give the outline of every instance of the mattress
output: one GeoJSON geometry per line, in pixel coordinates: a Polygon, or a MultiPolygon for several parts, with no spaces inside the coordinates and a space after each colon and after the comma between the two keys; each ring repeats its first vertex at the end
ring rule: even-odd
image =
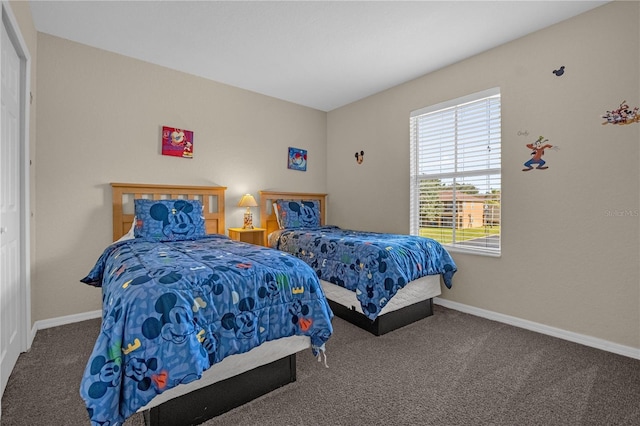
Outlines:
{"type": "MultiPolygon", "coordinates": [[[[440,295],[441,293],[441,279],[440,275],[429,275],[410,282],[398,291],[394,297],[386,304],[379,314],[382,315],[402,308],[440,295]]],[[[351,310],[363,313],[360,303],[356,297],[356,293],[352,291],[324,280],[319,280],[326,297],[330,300],[346,307],[351,310]]]]}

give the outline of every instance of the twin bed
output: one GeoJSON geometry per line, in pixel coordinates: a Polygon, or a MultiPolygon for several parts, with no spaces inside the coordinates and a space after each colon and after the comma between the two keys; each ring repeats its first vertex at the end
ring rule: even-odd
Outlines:
{"type": "Polygon", "coordinates": [[[332,332],[332,315],[316,276],[310,268],[297,258],[268,248],[234,241],[224,235],[224,187],[195,187],[156,185],[112,184],[114,243],[108,246],[82,282],[102,288],[103,312],[101,329],[81,382],[80,390],[93,425],[120,424],[136,412],[143,411],[146,424],[159,425],[197,424],[296,379],[295,353],[307,349],[320,356],[332,332]]]}
{"type": "Polygon", "coordinates": [[[440,295],[441,279],[448,288],[457,267],[445,249],[433,240],[411,236],[350,231],[326,225],[326,194],[260,191],[260,225],[266,229],[264,247],[231,240],[225,236],[224,209],[225,187],[125,184],[113,183],[113,243],[107,247],[83,282],[103,289],[103,313],[101,330],[79,387],[93,425],[120,424],[136,412],[143,412],[147,426],[197,424],[296,380],[296,353],[308,349],[321,359],[332,330],[333,313],[378,336],[433,314],[433,297],[440,295]]]}
{"type": "Polygon", "coordinates": [[[446,250],[434,240],[413,236],[347,230],[326,224],[326,194],[260,191],[260,209],[261,227],[266,229],[267,245],[286,252],[303,260],[316,271],[332,311],[337,315],[376,335],[381,335],[404,326],[433,314],[433,298],[441,294],[441,279],[449,289],[457,266],[446,250]]]}

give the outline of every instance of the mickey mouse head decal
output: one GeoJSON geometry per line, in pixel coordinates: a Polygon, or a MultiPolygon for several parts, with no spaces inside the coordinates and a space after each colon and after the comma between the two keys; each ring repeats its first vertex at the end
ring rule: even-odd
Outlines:
{"type": "Polygon", "coordinates": [[[355,157],[358,164],[361,164],[363,162],[364,152],[365,151],[355,152],[355,157]]]}

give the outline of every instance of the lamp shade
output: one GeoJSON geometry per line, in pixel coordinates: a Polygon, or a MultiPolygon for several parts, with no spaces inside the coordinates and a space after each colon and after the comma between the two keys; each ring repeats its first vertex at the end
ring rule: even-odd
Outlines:
{"type": "Polygon", "coordinates": [[[239,207],[257,207],[258,205],[254,197],[250,194],[247,194],[243,195],[238,204],[239,207]]]}

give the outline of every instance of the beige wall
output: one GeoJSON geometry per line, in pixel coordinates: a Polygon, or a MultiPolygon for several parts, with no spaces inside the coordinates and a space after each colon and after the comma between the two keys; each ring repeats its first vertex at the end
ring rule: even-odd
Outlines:
{"type": "MultiPolygon", "coordinates": [[[[32,320],[35,321],[101,309],[101,291],[80,283],[111,240],[111,197],[109,182],[129,182],[169,184],[220,185],[227,187],[226,226],[241,226],[244,209],[236,206],[242,193],[250,192],[257,196],[260,189],[297,190],[324,192],[326,180],[326,113],[267,97],[40,33],[38,37],[38,116],[37,183],[36,192],[37,254],[35,260],[37,278],[32,284],[32,320]],[[160,155],[160,130],[163,125],[194,130],[194,159],[189,159],[160,155]],[[307,149],[309,157],[307,173],[286,169],[288,146],[307,149]]],[[[254,209],[255,221],[259,221],[258,209],[254,209]]]]}
{"type": "Polygon", "coordinates": [[[444,288],[442,297],[459,303],[640,349],[640,290],[639,167],[640,123],[624,126],[603,125],[600,116],[624,100],[633,106],[640,106],[640,14],[638,2],[615,2],[433,73],[328,113],[327,126],[327,180],[331,223],[348,228],[401,233],[409,233],[409,117],[410,111],[493,87],[501,87],[502,98],[503,196],[502,256],[498,258],[452,253],[459,268],[451,291],[444,288]],[[531,143],[542,134],[561,149],[544,154],[549,170],[523,173],[522,168],[530,153],[524,144],[531,143]],[[364,162],[358,166],[353,153],[365,150],[364,162]],[[564,64],[566,71],[561,78],[551,72],[564,64]]]}
{"type": "MultiPolygon", "coordinates": [[[[37,92],[32,82],[36,111],[32,111],[32,145],[37,130],[37,148],[31,150],[38,173],[32,178],[37,255],[31,258],[37,272],[32,283],[33,321],[100,309],[100,292],[79,283],[110,240],[111,219],[109,182],[217,184],[229,187],[227,226],[241,225],[242,209],[233,207],[241,193],[269,189],[329,192],[329,223],[346,227],[389,232],[409,232],[408,115],[412,110],[495,86],[501,87],[503,103],[503,255],[499,259],[453,253],[459,267],[452,290],[444,289],[443,296],[449,300],[640,349],[639,217],[606,215],[622,211],[638,211],[640,194],[639,157],[640,123],[627,126],[601,126],[600,116],[623,100],[634,106],[640,105],[639,4],[616,2],[431,74],[326,114],[42,34],[37,35],[37,92]],[[159,155],[159,126],[182,126],[195,132],[195,157],[192,161],[159,155]],[[521,172],[529,152],[523,146],[542,134],[562,149],[547,153],[548,171],[521,172]],[[284,163],[288,145],[309,149],[310,163],[307,173],[286,170],[284,163]],[[563,64],[568,72],[558,78],[550,72],[563,64]],[[365,150],[364,163],[357,165],[353,153],[365,150]]],[[[27,39],[35,35],[31,22],[22,23],[27,10],[12,3],[27,39]]]]}

